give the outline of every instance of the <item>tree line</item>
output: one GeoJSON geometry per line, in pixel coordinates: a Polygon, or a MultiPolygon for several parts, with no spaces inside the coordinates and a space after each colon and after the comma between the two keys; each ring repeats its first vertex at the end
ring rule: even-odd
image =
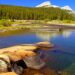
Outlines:
{"type": "Polygon", "coordinates": [[[0,19],[11,19],[24,20],[47,20],[45,19],[50,20],[75,20],[75,17],[70,13],[68,13],[70,12],[66,10],[62,10],[59,8],[55,8],[51,7],[47,8],[40,7],[42,8],[34,8],[26,7],[16,6],[4,5],[0,5],[0,19]]]}

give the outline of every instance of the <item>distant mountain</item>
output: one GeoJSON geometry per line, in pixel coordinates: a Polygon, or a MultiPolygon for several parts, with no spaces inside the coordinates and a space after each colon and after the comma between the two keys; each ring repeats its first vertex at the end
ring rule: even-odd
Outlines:
{"type": "Polygon", "coordinates": [[[52,5],[50,1],[45,1],[47,2],[44,2],[36,6],[37,7],[50,7],[59,8],[65,10],[73,11],[71,7],[67,5],[63,7],[61,7],[56,5],[52,5]]]}
{"type": "Polygon", "coordinates": [[[71,7],[67,5],[68,6],[61,7],[61,9],[69,10],[72,11],[72,8],[71,7]]]}

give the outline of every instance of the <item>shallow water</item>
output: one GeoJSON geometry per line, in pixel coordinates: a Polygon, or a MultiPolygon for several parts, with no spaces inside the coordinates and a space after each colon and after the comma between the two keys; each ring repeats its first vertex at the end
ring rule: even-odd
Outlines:
{"type": "MultiPolygon", "coordinates": [[[[60,74],[61,72],[68,73],[68,74],[69,75],[75,75],[75,30],[70,30],[54,31],[32,31],[34,32],[30,31],[20,30],[19,31],[15,31],[3,33],[0,33],[0,48],[8,47],[14,45],[27,43],[31,44],[29,43],[34,43],[42,41],[48,41],[54,44],[55,46],[56,47],[52,50],[48,51],[44,51],[40,50],[41,57],[46,63],[50,69],[53,69],[59,72],[60,74]]],[[[66,75],[68,75],[66,74],[64,74],[66,75]]]]}

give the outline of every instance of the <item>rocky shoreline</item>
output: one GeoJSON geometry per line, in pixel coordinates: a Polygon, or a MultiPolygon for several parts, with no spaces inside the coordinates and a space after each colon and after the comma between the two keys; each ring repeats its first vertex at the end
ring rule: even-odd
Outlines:
{"type": "Polygon", "coordinates": [[[62,24],[64,25],[60,24],[40,24],[40,27],[32,26],[29,24],[30,25],[22,26],[18,26],[20,25],[16,26],[9,27],[5,27],[1,29],[0,28],[0,33],[11,31],[20,30],[24,30],[22,29],[26,30],[30,30],[41,29],[41,25],[43,29],[44,28],[46,27],[47,30],[47,28],[50,29],[51,27],[51,31],[53,29],[75,29],[75,28],[74,24],[73,26],[69,25],[66,25],[62,24]]]}
{"type": "MultiPolygon", "coordinates": [[[[12,66],[16,64],[22,60],[24,61],[24,65],[26,62],[27,67],[38,70],[45,66],[46,65],[42,63],[45,63],[41,60],[40,62],[40,59],[38,55],[37,56],[37,52],[39,49],[46,50],[51,50],[49,49],[53,50],[51,49],[55,46],[49,42],[45,41],[46,42],[39,42],[35,44],[26,44],[18,45],[6,48],[0,49],[0,59],[1,63],[5,64],[4,65],[0,64],[1,65],[0,70],[0,72],[1,74],[5,72],[5,73],[9,72],[8,67],[11,71],[11,73],[13,68],[13,71],[17,73],[17,74],[21,74],[23,70],[22,68],[21,71],[18,66],[14,67],[16,66],[12,66]],[[32,60],[33,62],[34,63],[31,62],[32,60]],[[11,63],[12,60],[12,65],[11,63]],[[18,70],[19,69],[19,73],[18,70]],[[37,64],[38,63],[40,64],[37,64]]],[[[23,65],[22,62],[19,64],[21,65],[22,64],[23,65]]],[[[23,67],[21,66],[19,66],[21,67],[23,67]]]]}

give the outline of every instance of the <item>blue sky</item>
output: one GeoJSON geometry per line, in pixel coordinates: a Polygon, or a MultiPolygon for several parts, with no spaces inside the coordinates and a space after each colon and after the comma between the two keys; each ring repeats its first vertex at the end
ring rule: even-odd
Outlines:
{"type": "Polygon", "coordinates": [[[46,1],[50,1],[53,5],[63,6],[68,5],[74,10],[75,10],[75,0],[0,0],[0,4],[15,5],[22,6],[33,7],[41,3],[46,1]]]}

